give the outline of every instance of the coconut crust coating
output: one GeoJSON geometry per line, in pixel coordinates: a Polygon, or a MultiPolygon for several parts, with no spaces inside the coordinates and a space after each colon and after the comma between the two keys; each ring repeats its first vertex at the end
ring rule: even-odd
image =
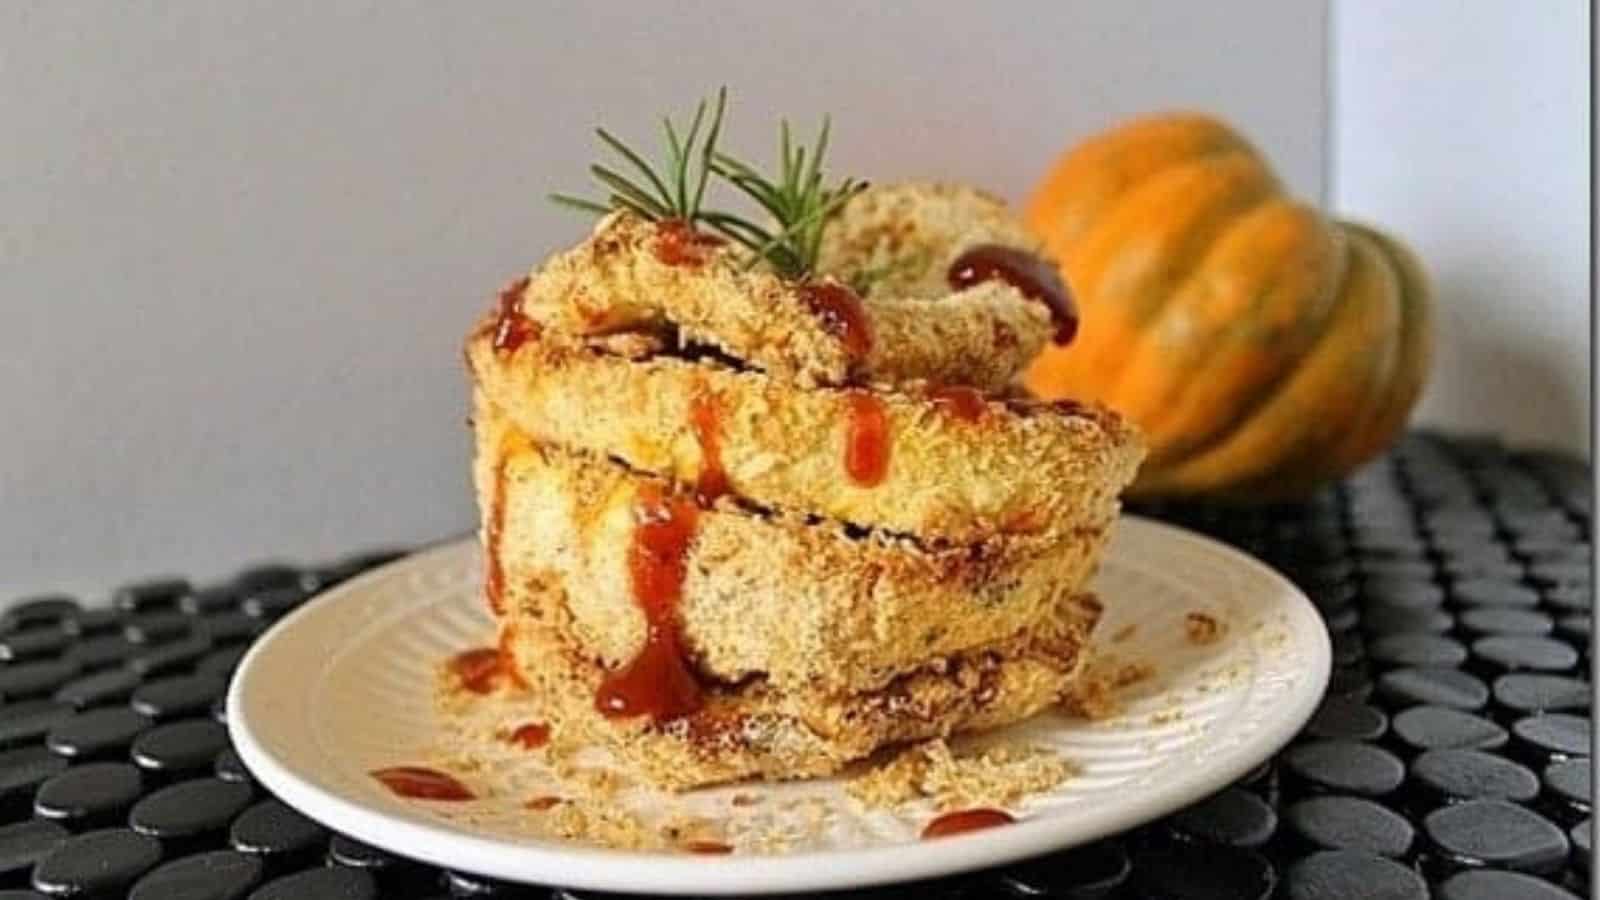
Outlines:
{"type": "MultiPolygon", "coordinates": [[[[677,614],[686,656],[699,675],[729,684],[759,676],[775,690],[833,692],[874,690],[934,659],[1008,639],[1045,623],[1087,577],[1108,535],[1114,508],[1072,534],[998,535],[970,544],[930,547],[908,538],[850,530],[840,524],[723,503],[702,511],[684,560],[686,572],[677,614]]],[[[645,641],[646,617],[631,601],[628,556],[639,492],[660,478],[638,474],[615,462],[527,441],[481,395],[476,410],[478,449],[475,476],[484,510],[501,503],[498,554],[505,571],[532,571],[563,586],[572,641],[609,669],[633,658],[645,641]]]]}
{"type": "Polygon", "coordinates": [[[493,349],[491,329],[480,328],[466,350],[478,389],[535,441],[620,460],[635,469],[692,484],[709,467],[720,467],[731,494],[775,511],[819,516],[855,525],[940,541],[971,542],[1009,533],[1070,533],[1103,526],[1116,512],[1118,490],[1132,478],[1141,454],[1139,442],[1125,422],[1099,408],[1011,399],[976,399],[982,405],[962,416],[920,383],[894,388],[799,388],[763,372],[666,355],[630,360],[602,350],[563,342],[533,341],[507,355],[493,349]],[[846,472],[851,403],[862,389],[879,398],[887,423],[887,467],[881,482],[864,487],[846,472]]]}
{"type": "Polygon", "coordinates": [[[991,281],[956,292],[946,288],[939,299],[893,297],[880,290],[863,302],[870,325],[862,335],[847,334],[806,287],[768,271],[746,268],[742,258],[728,245],[697,246],[687,261],[664,255],[660,248],[676,240],[674,231],[624,212],[603,218],[589,237],[573,249],[554,255],[532,273],[521,295],[521,311],[548,332],[572,336],[601,336],[622,332],[671,333],[680,344],[707,346],[801,387],[929,379],[997,389],[1043,347],[1052,329],[1047,309],[1003,282],[991,281]],[[853,337],[868,345],[852,347],[853,337]],[[929,302],[940,304],[931,316],[929,302]]]}
{"type": "Polygon", "coordinates": [[[609,719],[596,710],[593,697],[607,670],[574,641],[568,593],[559,580],[510,562],[508,602],[517,612],[504,621],[500,643],[541,703],[549,724],[567,740],[607,747],[633,772],[659,787],[674,790],[751,778],[782,780],[828,775],[883,746],[993,728],[1024,719],[1059,701],[1082,667],[1084,644],[1099,615],[1099,605],[1089,596],[1074,597],[1057,608],[1047,627],[957,655],[934,658],[874,690],[838,693],[781,690],[759,678],[710,685],[703,708],[688,716],[663,722],[609,719]]]}

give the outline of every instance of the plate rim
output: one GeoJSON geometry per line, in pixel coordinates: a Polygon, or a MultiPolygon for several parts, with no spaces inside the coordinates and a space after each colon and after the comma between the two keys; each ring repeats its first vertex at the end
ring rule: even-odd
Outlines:
{"type": "MultiPolygon", "coordinates": [[[[913,882],[1011,863],[1120,833],[1192,804],[1238,780],[1293,740],[1322,701],[1331,672],[1331,643],[1325,626],[1307,630],[1311,654],[1305,690],[1292,694],[1281,711],[1215,760],[1169,782],[1163,789],[1100,805],[1085,816],[1039,818],[932,842],[783,854],[702,856],[520,841],[463,832],[459,827],[404,819],[304,779],[266,747],[245,696],[263,659],[327,604],[362,595],[367,588],[404,570],[424,568],[433,558],[458,553],[471,535],[430,546],[352,578],[317,596],[279,621],[253,643],[231,678],[226,697],[229,737],[250,775],[279,799],[331,829],[390,852],[437,866],[517,882],[596,890],[708,896],[827,890],[913,882]]],[[[1190,529],[1126,513],[1116,525],[1153,530],[1163,540],[1197,542],[1232,566],[1240,566],[1275,583],[1285,603],[1320,626],[1322,619],[1305,593],[1279,571],[1241,550],[1190,529]]]]}

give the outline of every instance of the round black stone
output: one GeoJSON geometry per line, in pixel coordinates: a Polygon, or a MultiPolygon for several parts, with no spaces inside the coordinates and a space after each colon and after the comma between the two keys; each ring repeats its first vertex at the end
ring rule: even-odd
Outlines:
{"type": "Polygon", "coordinates": [[[1555,611],[1568,613],[1579,612],[1589,612],[1592,608],[1592,591],[1589,586],[1561,585],[1549,589],[1545,595],[1545,603],[1555,611]]]}
{"type": "Polygon", "coordinates": [[[1426,633],[1397,633],[1375,638],[1368,646],[1368,656],[1376,663],[1387,666],[1429,666],[1456,667],[1467,659],[1467,649],[1458,642],[1449,638],[1426,633]]]}
{"type": "Polygon", "coordinates": [[[190,632],[192,620],[190,616],[176,610],[162,611],[129,616],[124,625],[123,634],[130,642],[145,645],[151,645],[169,642],[185,636],[190,632]]]}
{"type": "Polygon", "coordinates": [[[269,882],[249,896],[249,900],[378,900],[377,884],[372,875],[363,870],[338,867],[329,867],[299,872],[269,882]]]}
{"type": "Polygon", "coordinates": [[[222,679],[212,675],[190,675],[169,677],[148,682],[133,693],[131,699],[132,708],[153,718],[166,719],[205,712],[216,698],[224,692],[226,685],[222,679]]]}
{"type": "Polygon", "coordinates": [[[1407,608],[1384,605],[1374,605],[1366,608],[1361,615],[1361,626],[1370,637],[1405,632],[1419,632],[1441,634],[1449,631],[1454,627],[1455,619],[1448,611],[1438,608],[1407,608]]]}
{"type": "Polygon", "coordinates": [[[1556,761],[1545,768],[1541,777],[1546,794],[1554,806],[1567,816],[1569,821],[1590,815],[1593,792],[1591,759],[1586,758],[1556,761]]]}
{"type": "Polygon", "coordinates": [[[1325,608],[1320,610],[1325,622],[1326,627],[1335,638],[1343,637],[1344,633],[1356,629],[1361,623],[1361,613],[1355,606],[1340,606],[1329,609],[1325,608]]]}
{"type": "Polygon", "coordinates": [[[70,644],[74,637],[57,627],[49,627],[30,630],[13,634],[0,639],[0,662],[12,663],[22,661],[33,660],[58,654],[70,644]]]}
{"type": "Polygon", "coordinates": [[[1305,857],[1290,867],[1285,877],[1285,897],[1289,900],[1401,900],[1428,900],[1429,894],[1426,882],[1412,869],[1391,860],[1365,853],[1350,851],[1324,851],[1305,857]]]}
{"type": "Polygon", "coordinates": [[[1012,895],[1021,898],[1106,898],[1112,896],[1127,880],[1131,872],[1131,862],[1125,849],[1119,841],[1103,840],[1092,844],[1038,858],[1004,870],[999,879],[1012,895]]]}
{"type": "Polygon", "coordinates": [[[0,667],[0,696],[6,704],[12,704],[19,700],[50,694],[79,673],[81,667],[78,662],[67,657],[59,659],[16,663],[0,667]]]}
{"type": "Polygon", "coordinates": [[[1313,790],[1358,794],[1364,796],[1380,796],[1390,793],[1400,786],[1404,777],[1404,765],[1393,754],[1372,745],[1345,740],[1322,740],[1299,745],[1286,752],[1283,757],[1285,770],[1313,790]]]}
{"type": "Polygon", "coordinates": [[[52,728],[70,718],[75,713],[71,707],[51,700],[31,700],[0,707],[0,748],[10,748],[41,740],[52,728]]]}
{"type": "Polygon", "coordinates": [[[328,830],[276,799],[267,799],[248,809],[233,822],[230,832],[230,843],[234,850],[274,858],[293,858],[308,855],[319,855],[328,840],[328,830]]]}
{"type": "Polygon", "coordinates": [[[1414,749],[1425,750],[1446,748],[1457,749],[1497,749],[1508,742],[1508,732],[1493,722],[1479,716],[1446,707],[1422,705],[1409,708],[1396,715],[1392,722],[1392,730],[1399,739],[1414,749]]]}
{"type": "Polygon", "coordinates": [[[39,891],[55,897],[120,897],[138,878],[157,864],[161,858],[161,844],[153,838],[123,829],[109,829],[81,834],[63,843],[40,861],[33,871],[32,884],[39,891]]]}
{"type": "Polygon", "coordinates": [[[1576,896],[1544,880],[1515,872],[1495,871],[1468,871],[1455,875],[1440,883],[1435,900],[1579,900],[1576,896]]]}
{"type": "Polygon", "coordinates": [[[126,701],[141,682],[140,676],[127,669],[117,668],[102,671],[78,678],[65,684],[53,695],[53,699],[80,709],[99,705],[126,701]]]}
{"type": "Polygon", "coordinates": [[[233,612],[225,614],[201,617],[193,619],[195,630],[209,636],[215,646],[224,647],[248,641],[259,635],[265,628],[264,622],[243,612],[233,612]]]}
{"type": "Polygon", "coordinates": [[[253,791],[249,785],[212,778],[204,778],[183,782],[158,790],[136,803],[129,814],[129,825],[136,831],[166,840],[183,839],[225,830],[233,819],[249,805],[253,791]]]}
{"type": "Polygon", "coordinates": [[[162,645],[150,651],[130,658],[127,663],[129,668],[143,676],[150,677],[169,673],[194,664],[211,649],[210,639],[202,635],[195,635],[184,639],[162,645]]]}
{"type": "Polygon", "coordinates": [[[101,608],[86,610],[62,620],[59,627],[66,633],[80,637],[104,635],[120,631],[127,615],[118,610],[101,608]]]}
{"type": "Polygon", "coordinates": [[[1490,606],[1470,608],[1457,616],[1457,624],[1467,633],[1479,636],[1547,636],[1555,626],[1551,617],[1541,612],[1519,608],[1490,606]]]}
{"type": "Polygon", "coordinates": [[[124,585],[116,590],[111,597],[115,608],[129,612],[144,612],[176,606],[179,600],[191,591],[191,586],[187,579],[176,576],[159,576],[124,585]]]}
{"type": "Polygon", "coordinates": [[[1473,656],[1495,668],[1506,671],[1562,672],[1574,668],[1578,662],[1578,652],[1568,645],[1550,638],[1527,636],[1495,636],[1478,639],[1472,645],[1473,656]]]}
{"type": "Polygon", "coordinates": [[[1591,747],[1591,720],[1587,717],[1563,713],[1550,713],[1525,717],[1512,724],[1512,732],[1525,752],[1540,761],[1552,761],[1588,755],[1591,747]]]}
{"type": "Polygon", "coordinates": [[[1360,634],[1352,631],[1333,633],[1331,639],[1331,649],[1333,665],[1342,667],[1356,665],[1364,659],[1366,654],[1365,641],[1360,634]]]}
{"type": "Polygon", "coordinates": [[[1277,826],[1277,816],[1272,807],[1252,792],[1239,788],[1228,788],[1169,817],[1165,822],[1176,834],[1201,840],[1247,848],[1261,847],[1271,838],[1277,826]]]}
{"type": "Polygon", "coordinates": [[[1302,731],[1304,736],[1316,739],[1340,739],[1364,741],[1378,740],[1388,728],[1388,719],[1381,710],[1368,704],[1342,697],[1330,697],[1322,703],[1302,731]]]}
{"type": "Polygon", "coordinates": [[[52,752],[72,760],[102,759],[109,757],[121,758],[136,737],[154,724],[150,719],[128,707],[103,707],[77,714],[54,727],[46,736],[46,745],[52,752]]]}
{"type": "Polygon", "coordinates": [[[78,614],[82,606],[72,597],[62,594],[46,594],[22,599],[12,603],[0,619],[0,634],[9,634],[44,625],[55,625],[78,614]]]}
{"type": "Polygon", "coordinates": [[[300,568],[282,561],[268,561],[250,566],[236,573],[231,582],[232,586],[241,593],[252,593],[273,588],[296,587],[301,584],[302,572],[300,568]]]}
{"type": "Polygon", "coordinates": [[[1452,596],[1457,602],[1471,606],[1489,606],[1536,607],[1539,603],[1539,596],[1534,590],[1515,582],[1492,579],[1471,579],[1458,582],[1452,587],[1452,596]]]}
{"type": "Polygon", "coordinates": [[[1528,574],[1531,581],[1542,586],[1553,587],[1576,587],[1587,588],[1590,582],[1589,562],[1585,560],[1563,560],[1541,559],[1531,563],[1528,568],[1528,574]]]}
{"type": "Polygon", "coordinates": [[[1454,749],[1439,749],[1421,753],[1411,764],[1410,777],[1421,793],[1433,802],[1451,802],[1485,799],[1498,799],[1524,803],[1535,798],[1539,790],[1539,781],[1531,770],[1503,757],[1474,750],[1454,749]]]}
{"type": "Polygon", "coordinates": [[[226,692],[213,702],[209,710],[210,714],[215,721],[223,724],[227,724],[227,717],[226,692]]]}
{"type": "Polygon", "coordinates": [[[212,651],[198,662],[195,669],[196,674],[207,674],[226,679],[231,675],[251,646],[247,643],[212,651]]]}
{"type": "Polygon", "coordinates": [[[177,721],[156,727],[140,736],[132,745],[130,757],[142,769],[167,775],[197,772],[211,766],[219,753],[228,748],[227,728],[207,717],[177,721]]]}
{"type": "Polygon", "coordinates": [[[0,883],[18,883],[26,880],[26,875],[38,861],[50,853],[71,836],[69,832],[57,823],[39,820],[28,820],[0,826],[0,883]]]}
{"type": "Polygon", "coordinates": [[[1487,555],[1458,556],[1446,556],[1441,562],[1441,567],[1449,577],[1455,580],[1464,580],[1476,578],[1485,578],[1499,580],[1516,580],[1522,577],[1522,566],[1502,551],[1497,554],[1492,551],[1487,555]]]}
{"type": "Polygon", "coordinates": [[[85,671],[95,671],[123,665],[143,650],[141,646],[128,641],[122,634],[112,634],[80,640],[69,649],[62,659],[74,661],[85,671]]]}
{"type": "Polygon", "coordinates": [[[1461,866],[1490,866],[1543,874],[1559,871],[1566,861],[1569,845],[1566,835],[1552,823],[1524,807],[1498,800],[1477,800],[1439,808],[1425,817],[1422,828],[1441,858],[1461,866]]]}
{"type": "Polygon", "coordinates": [[[1330,675],[1327,691],[1328,695],[1362,702],[1372,695],[1373,683],[1364,663],[1352,666],[1343,666],[1334,668],[1330,675]]]}
{"type": "Polygon", "coordinates": [[[1593,700],[1591,686],[1586,682],[1569,677],[1533,674],[1508,674],[1495,679],[1493,690],[1496,702],[1507,709],[1517,712],[1550,712],[1575,709],[1587,709],[1593,700]]]}
{"type": "Polygon", "coordinates": [[[1367,605],[1396,607],[1412,609],[1437,607],[1445,601],[1444,592],[1438,585],[1424,579],[1383,579],[1367,581],[1362,591],[1367,605]]]}
{"type": "Polygon", "coordinates": [[[1414,839],[1414,829],[1404,817],[1374,802],[1356,797],[1342,796],[1321,796],[1300,801],[1287,808],[1284,815],[1286,824],[1294,834],[1315,847],[1331,850],[1352,850],[1392,857],[1401,857],[1409,851],[1414,839]]]}
{"type": "Polygon", "coordinates": [[[1407,704],[1434,704],[1470,711],[1480,709],[1488,702],[1489,689],[1481,680],[1470,674],[1453,669],[1439,668],[1408,667],[1383,673],[1378,682],[1378,692],[1393,702],[1407,704]]]}
{"type": "Polygon", "coordinates": [[[251,781],[250,774],[233,748],[229,747],[216,754],[213,765],[216,776],[222,780],[247,783],[251,781]]]}
{"type": "MultiPolygon", "coordinates": [[[[451,898],[499,898],[526,897],[525,889],[517,885],[467,873],[447,871],[444,876],[445,885],[451,898]]],[[[951,892],[952,900],[959,900],[963,893],[962,888],[956,888],[951,892]]],[[[940,886],[933,886],[936,897],[941,894],[940,886]]]]}
{"type": "Polygon", "coordinates": [[[162,865],[141,878],[128,896],[128,900],[243,900],[262,878],[263,864],[258,858],[232,851],[216,851],[185,857],[162,865]]]}
{"type": "Polygon", "coordinates": [[[298,588],[280,588],[260,592],[247,597],[242,604],[243,611],[249,615],[261,619],[274,619],[295,608],[307,599],[307,595],[298,588]]]}
{"type": "Polygon", "coordinates": [[[1430,562],[1418,557],[1379,557],[1363,559],[1362,568],[1370,583],[1374,581],[1390,584],[1405,584],[1419,582],[1430,583],[1435,576],[1435,568],[1430,562]]]}
{"type": "Polygon", "coordinates": [[[34,793],[41,784],[67,769],[68,762],[41,746],[36,745],[0,752],[0,802],[8,806],[18,801],[25,801],[30,807],[34,793]]]}
{"type": "Polygon", "coordinates": [[[398,871],[414,868],[415,863],[341,834],[334,834],[329,846],[328,861],[335,865],[370,871],[381,879],[398,871]]]}
{"type": "Polygon", "coordinates": [[[180,599],[179,608],[183,611],[192,615],[208,615],[233,611],[237,609],[242,598],[231,586],[213,586],[194,591],[180,599]]]}
{"type": "Polygon", "coordinates": [[[1223,846],[1174,841],[1154,842],[1136,851],[1131,881],[1134,896],[1151,900],[1268,900],[1276,886],[1276,873],[1266,859],[1254,851],[1223,846]]]}
{"type": "Polygon", "coordinates": [[[92,763],[73,767],[43,783],[35,796],[34,813],[41,818],[60,821],[74,828],[90,827],[117,821],[139,798],[142,787],[139,771],[133,766],[123,763],[92,763]]]}
{"type": "Polygon", "coordinates": [[[1555,629],[1558,637],[1580,647],[1588,647],[1592,644],[1593,622],[1591,615],[1587,614],[1574,614],[1563,616],[1557,620],[1555,629]]]}
{"type": "Polygon", "coordinates": [[[1573,860],[1577,867],[1587,874],[1590,870],[1593,856],[1592,839],[1593,824],[1592,818],[1585,820],[1572,828],[1568,834],[1573,850],[1573,860]]]}

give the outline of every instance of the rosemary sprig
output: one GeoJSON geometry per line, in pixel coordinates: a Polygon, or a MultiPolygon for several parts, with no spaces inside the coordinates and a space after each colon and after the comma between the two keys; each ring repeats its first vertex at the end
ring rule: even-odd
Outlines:
{"type": "Polygon", "coordinates": [[[752,166],[716,149],[726,111],[726,88],[719,90],[704,137],[700,130],[706,122],[707,103],[702,100],[682,137],[671,117],[663,117],[667,156],[664,178],[645,158],[602,127],[595,130],[600,140],[638,174],[634,178],[603,164],[590,165],[590,173],[606,192],[604,202],[558,193],[549,195],[554,202],[586,212],[602,214],[617,210],[627,210],[653,221],[680,219],[692,225],[702,224],[750,250],[746,268],[765,262],[785,277],[800,278],[814,270],[825,226],[849,198],[866,187],[865,182],[847,178],[829,187],[821,166],[830,136],[830,121],[824,118],[814,149],[794,143],[787,120],[781,123],[778,179],[770,180],[752,166]],[[772,225],[762,225],[738,213],[704,207],[709,179],[714,174],[754,201],[772,225]]]}
{"type": "Polygon", "coordinates": [[[832,122],[825,116],[814,149],[793,142],[788,121],[780,123],[779,174],[777,181],[769,180],[753,167],[730,154],[717,153],[712,169],[758,204],[776,224],[776,232],[735,217],[717,216],[708,222],[752,250],[755,260],[765,260],[781,273],[793,278],[803,276],[815,267],[825,226],[849,198],[866,187],[866,183],[848,177],[836,185],[828,186],[821,165],[829,140],[832,122]]]}
{"type": "Polygon", "coordinates": [[[606,191],[605,202],[600,202],[564,193],[552,193],[548,197],[556,203],[590,213],[603,214],[624,208],[653,221],[680,219],[692,225],[703,220],[702,204],[710,176],[726,108],[726,87],[717,93],[709,124],[702,139],[701,129],[706,123],[707,103],[703,98],[697,106],[688,128],[681,138],[670,117],[662,117],[667,144],[666,179],[642,156],[604,128],[596,128],[597,137],[643,177],[643,184],[612,168],[598,163],[590,165],[590,174],[606,191]]]}

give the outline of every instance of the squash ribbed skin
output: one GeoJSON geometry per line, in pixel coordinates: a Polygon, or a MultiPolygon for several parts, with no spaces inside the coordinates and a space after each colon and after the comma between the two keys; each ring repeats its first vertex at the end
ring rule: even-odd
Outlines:
{"type": "Polygon", "coordinates": [[[1024,384],[1040,397],[1100,400],[1123,413],[1143,428],[1151,452],[1131,493],[1144,495],[1201,494],[1250,500],[1274,500],[1302,495],[1378,454],[1400,431],[1423,386],[1431,358],[1433,322],[1428,284],[1418,261],[1397,241],[1370,228],[1330,221],[1309,206],[1290,199],[1250,144],[1213,118],[1183,114],[1143,119],[1090,139],[1058,160],[1028,205],[1027,221],[1058,258],[1082,319],[1075,343],[1042,351],[1024,374],[1024,384]]]}

